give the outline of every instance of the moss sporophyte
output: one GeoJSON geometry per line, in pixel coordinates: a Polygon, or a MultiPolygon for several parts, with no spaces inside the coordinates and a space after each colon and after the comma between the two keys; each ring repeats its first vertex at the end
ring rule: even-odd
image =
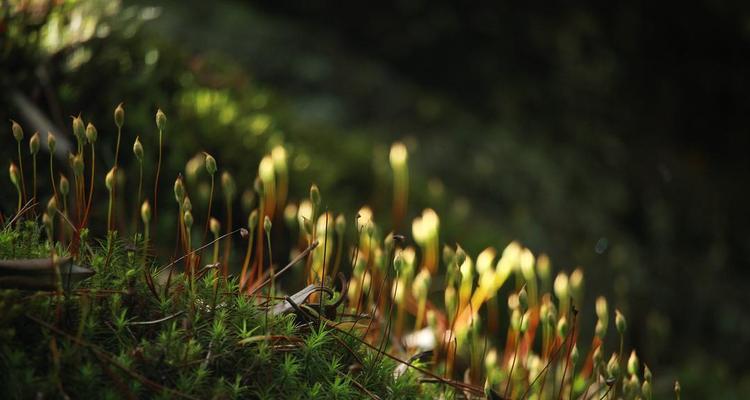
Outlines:
{"type": "Polygon", "coordinates": [[[114,108],[114,129],[97,128],[74,116],[71,127],[77,142],[66,166],[55,164],[56,135],[48,133],[49,172],[36,171],[40,137],[36,133],[26,140],[21,124],[12,121],[10,129],[19,151],[8,167],[8,182],[15,194],[11,215],[3,215],[0,242],[0,365],[0,398],[26,398],[61,394],[73,398],[366,398],[651,399],[654,384],[652,374],[634,349],[627,349],[626,315],[599,296],[590,310],[584,300],[584,268],[553,272],[549,258],[513,242],[475,252],[445,241],[441,218],[434,209],[415,210],[409,203],[409,156],[406,144],[394,143],[390,155],[394,195],[390,207],[363,206],[356,212],[330,210],[336,194],[327,195],[313,182],[304,194],[289,190],[294,153],[276,141],[268,146],[270,152],[257,158],[257,176],[232,175],[230,164],[197,149],[184,171],[172,171],[173,160],[163,166],[173,190],[175,202],[158,201],[167,115],[161,110],[155,114],[157,137],[134,135],[133,151],[119,154],[119,141],[126,123],[123,104],[114,108]],[[100,144],[115,142],[114,159],[103,178],[96,178],[97,151],[108,151],[100,144]],[[32,203],[26,196],[22,165],[30,159],[33,169],[32,203]],[[617,347],[609,350],[606,336],[613,319],[617,335],[617,347]],[[223,201],[214,203],[214,185],[217,172],[223,201]],[[152,196],[143,192],[144,179],[155,184],[152,196]],[[144,144],[158,141],[158,151],[144,151],[144,144]],[[407,217],[416,215],[406,233],[407,217]],[[235,214],[244,221],[236,228],[235,214]],[[580,325],[592,321],[590,330],[580,325]]]}

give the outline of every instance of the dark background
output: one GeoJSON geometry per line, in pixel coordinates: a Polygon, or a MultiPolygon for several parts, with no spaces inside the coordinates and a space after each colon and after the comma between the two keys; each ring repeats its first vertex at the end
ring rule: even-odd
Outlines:
{"type": "MultiPolygon", "coordinates": [[[[411,1],[372,4],[279,1],[265,2],[125,2],[119,12],[107,13],[96,2],[89,11],[111,25],[111,33],[49,53],[9,35],[3,37],[1,118],[15,117],[22,111],[10,93],[23,93],[64,132],[68,115],[79,110],[106,127],[115,104],[126,101],[130,142],[136,133],[153,141],[152,114],[157,105],[168,111],[172,137],[167,173],[176,174],[198,147],[212,151],[222,165],[236,172],[241,187],[251,186],[259,157],[274,143],[285,141],[302,160],[295,168],[292,193],[303,194],[311,181],[318,182],[331,205],[352,213],[366,201],[386,219],[389,200],[387,150],[392,140],[404,140],[409,147],[413,178],[410,216],[431,205],[442,215],[442,241],[461,243],[474,255],[487,246],[503,247],[516,238],[536,252],[548,252],[556,269],[570,271],[579,264],[586,270],[588,305],[602,293],[629,316],[628,342],[652,368],[664,393],[678,377],[688,398],[745,398],[750,392],[750,372],[745,362],[750,352],[748,197],[750,86],[750,5],[745,2],[629,2],[622,4],[451,3],[411,1]],[[260,133],[248,127],[257,115],[270,119],[270,127],[260,133]],[[81,47],[89,52],[88,60],[71,68],[70,62],[81,47]],[[218,93],[210,106],[200,106],[200,93],[218,93]],[[227,103],[237,111],[231,116],[220,116],[227,103]],[[160,7],[152,15],[142,11],[153,5],[160,7]]],[[[22,21],[31,32],[46,22],[22,21]]],[[[100,128],[100,135],[107,144],[107,128],[100,128]]],[[[2,152],[10,160],[12,147],[2,152]]]]}
{"type": "MultiPolygon", "coordinates": [[[[544,4],[503,2],[472,4],[402,1],[365,10],[355,4],[331,6],[280,1],[258,4],[260,9],[319,37],[329,38],[347,55],[375,60],[403,80],[469,114],[482,127],[497,126],[510,130],[523,147],[542,148],[540,157],[552,159],[550,175],[498,165],[486,178],[475,177],[476,186],[461,188],[468,180],[456,179],[447,187],[465,194],[502,227],[509,217],[507,207],[528,207],[528,222],[544,232],[545,240],[530,232],[521,239],[553,254],[567,266],[579,262],[570,243],[589,242],[593,254],[598,235],[609,239],[610,250],[630,253],[603,260],[587,258],[586,267],[614,271],[632,302],[630,314],[643,329],[632,338],[640,346],[652,350],[660,315],[666,315],[669,334],[656,358],[673,362],[689,357],[719,357],[732,372],[744,371],[750,332],[743,304],[748,304],[747,283],[748,236],[744,232],[748,223],[747,198],[748,147],[750,20],[746,2],[674,4],[663,2],[594,3],[587,5],[544,4]],[[561,180],[564,188],[555,196],[532,182],[514,183],[523,186],[507,193],[492,186],[505,173],[529,174],[539,179],[561,180]],[[582,208],[609,207],[611,212],[588,221],[582,208]],[[536,206],[540,202],[561,204],[536,206]]],[[[438,126],[415,135],[424,145],[458,153],[456,159],[468,161],[483,147],[502,146],[505,139],[491,131],[459,134],[438,126]]],[[[450,182],[455,167],[427,161],[431,168],[450,182]]],[[[364,104],[359,119],[373,118],[364,104]]],[[[489,151],[491,159],[503,153],[489,151]]]]}

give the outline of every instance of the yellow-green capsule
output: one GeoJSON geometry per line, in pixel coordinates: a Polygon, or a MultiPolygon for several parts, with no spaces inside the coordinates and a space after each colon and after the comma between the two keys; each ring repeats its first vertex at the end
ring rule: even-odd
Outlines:
{"type": "Polygon", "coordinates": [[[465,251],[462,249],[460,245],[457,245],[457,247],[455,253],[455,257],[456,265],[460,267],[462,265],[463,265],[466,260],[467,257],[465,251]]]}
{"type": "Polygon", "coordinates": [[[402,142],[397,142],[392,144],[389,155],[389,160],[391,165],[394,170],[398,170],[403,168],[407,162],[408,156],[408,152],[406,147],[402,142]]]}
{"type": "Polygon", "coordinates": [[[616,315],[615,321],[616,323],[616,327],[620,335],[623,335],[626,330],[627,325],[626,320],[623,314],[618,310],[615,311],[616,315]]]}
{"type": "Polygon", "coordinates": [[[48,132],[47,141],[48,146],[50,153],[54,153],[56,148],[56,139],[55,135],[51,132],[48,132]]]}
{"type": "Polygon", "coordinates": [[[38,153],[40,146],[40,136],[38,132],[35,132],[32,136],[29,143],[30,153],[30,154],[34,155],[38,153]]]}
{"type": "Polygon", "coordinates": [[[12,184],[18,188],[20,183],[20,173],[18,168],[15,164],[15,163],[11,162],[9,168],[9,173],[12,184]]]}
{"type": "Polygon", "coordinates": [[[81,119],[80,113],[78,116],[73,118],[73,132],[76,137],[79,141],[80,142],[85,142],[86,137],[85,136],[85,129],[82,118],[81,119]]]}
{"type": "Polygon", "coordinates": [[[83,173],[84,167],[84,163],[82,154],[79,154],[72,157],[72,168],[76,176],[81,176],[83,173]]]}
{"type": "Polygon", "coordinates": [[[158,109],[155,117],[157,128],[161,131],[165,130],[167,120],[166,116],[161,109],[158,109]]]}
{"type": "Polygon", "coordinates": [[[220,223],[216,218],[212,217],[209,222],[210,230],[214,236],[219,236],[221,227],[220,223]]]}
{"type": "Polygon", "coordinates": [[[54,196],[52,197],[51,197],[47,204],[47,213],[51,215],[55,215],[58,209],[56,200],[54,196]]]}
{"type": "Polygon", "coordinates": [[[189,230],[192,226],[194,221],[193,216],[191,211],[185,211],[184,213],[183,220],[185,224],[185,225],[189,230]]]}
{"type": "Polygon", "coordinates": [[[119,103],[114,112],[114,118],[116,126],[121,129],[124,123],[124,112],[123,103],[119,103]]]}
{"type": "Polygon", "coordinates": [[[206,153],[205,163],[205,167],[209,175],[214,175],[217,170],[217,164],[215,158],[209,154],[206,153]]]}
{"type": "Polygon", "coordinates": [[[59,187],[60,191],[63,196],[67,196],[69,193],[69,181],[65,176],[61,174],[59,182],[59,187]]]}
{"type": "Polygon", "coordinates": [[[98,137],[98,133],[96,128],[95,127],[92,123],[89,123],[86,128],[86,129],[85,133],[86,137],[90,143],[95,143],[98,137]]]}
{"type": "Polygon", "coordinates": [[[597,316],[600,321],[605,325],[607,325],[609,320],[608,307],[606,297],[601,296],[596,299],[595,306],[597,316]]]}
{"type": "Polygon", "coordinates": [[[106,174],[105,179],[105,185],[108,191],[112,191],[114,186],[115,180],[115,169],[113,168],[106,174]]]}
{"type": "Polygon", "coordinates": [[[48,213],[45,212],[42,217],[42,222],[49,235],[51,236],[53,228],[53,220],[48,213]]]}
{"type": "Polygon", "coordinates": [[[629,356],[627,367],[628,371],[631,375],[635,375],[638,373],[639,369],[639,360],[638,358],[635,350],[632,350],[631,353],[630,358],[629,356]]]}
{"type": "Polygon", "coordinates": [[[607,373],[610,378],[615,378],[619,376],[620,372],[620,365],[618,357],[616,353],[613,353],[610,359],[607,364],[607,373]]]}
{"type": "Polygon", "coordinates": [[[310,189],[310,200],[313,205],[314,209],[317,210],[320,205],[321,201],[321,197],[319,189],[317,185],[313,184],[310,189]]]}
{"type": "Polygon", "coordinates": [[[140,162],[143,160],[144,152],[142,144],[140,141],[139,136],[137,136],[133,145],[133,152],[138,161],[140,162]]]}
{"type": "Polygon", "coordinates": [[[398,273],[402,271],[405,264],[405,263],[402,256],[400,252],[395,256],[393,265],[395,270],[397,274],[398,273]]]}
{"type": "Polygon", "coordinates": [[[23,139],[24,135],[22,127],[16,121],[12,120],[11,119],[12,129],[12,133],[16,141],[19,142],[23,139]]]}
{"type": "Polygon", "coordinates": [[[185,191],[181,176],[177,176],[179,177],[175,180],[174,186],[174,190],[175,198],[179,205],[182,205],[183,202],[185,197],[185,191]]]}
{"type": "Polygon", "coordinates": [[[150,222],[151,218],[151,208],[150,204],[148,200],[145,200],[142,205],[141,208],[141,217],[144,224],[148,224],[150,222]]]}

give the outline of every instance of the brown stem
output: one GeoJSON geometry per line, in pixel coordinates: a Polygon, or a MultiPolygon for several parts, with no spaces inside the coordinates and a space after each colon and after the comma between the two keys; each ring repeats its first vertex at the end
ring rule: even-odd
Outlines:
{"type": "MultiPolygon", "coordinates": [[[[230,236],[226,245],[225,244],[222,260],[222,273],[225,277],[228,275],[228,266],[231,250],[231,243],[232,241],[230,236]]],[[[232,231],[232,200],[228,198],[227,203],[227,232],[232,231]]],[[[259,220],[259,226],[262,222],[262,220],[259,220]]]]}
{"type": "Polygon", "coordinates": [[[156,173],[154,185],[154,219],[156,224],[158,221],[158,209],[159,211],[158,202],[158,193],[159,179],[162,160],[162,155],[163,133],[161,129],[159,131],[159,153],[156,173]]]}
{"type": "MultiPolygon", "coordinates": [[[[95,152],[94,145],[95,144],[91,143],[91,152],[92,156],[91,165],[92,165],[91,172],[90,188],[89,193],[86,209],[83,221],[82,226],[86,226],[89,218],[93,195],[95,179],[95,152]]],[[[108,229],[112,229],[110,225],[108,225],[108,229]]]]}
{"type": "Polygon", "coordinates": [[[26,192],[24,174],[23,169],[23,165],[21,149],[21,143],[19,140],[17,143],[18,151],[19,169],[21,177],[21,188],[23,200],[23,204],[27,201],[27,197],[26,192]]]}
{"type": "Polygon", "coordinates": [[[212,205],[214,189],[214,185],[215,181],[213,173],[211,176],[211,182],[209,198],[207,212],[207,216],[203,234],[202,242],[205,242],[207,235],[211,218],[212,205]]]}

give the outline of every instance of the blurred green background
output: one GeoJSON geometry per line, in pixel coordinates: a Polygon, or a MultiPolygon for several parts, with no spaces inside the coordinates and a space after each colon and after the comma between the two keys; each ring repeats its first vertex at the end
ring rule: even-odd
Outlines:
{"type": "MultiPolygon", "coordinates": [[[[391,194],[387,151],[393,140],[403,140],[409,148],[412,184],[409,212],[412,217],[429,205],[442,216],[442,241],[459,242],[474,255],[487,246],[503,247],[516,238],[535,252],[547,252],[558,270],[585,267],[588,306],[602,293],[629,316],[628,341],[657,375],[657,388],[664,394],[679,377],[686,398],[747,398],[750,394],[750,370],[745,362],[750,353],[750,248],[748,198],[750,87],[750,3],[701,1],[678,7],[650,2],[531,5],[511,2],[466,5],[415,0],[369,5],[307,2],[175,1],[37,1],[0,2],[0,120],[17,119],[30,132],[51,130],[70,139],[70,114],[80,112],[99,127],[102,172],[114,159],[112,109],[124,101],[127,118],[122,142],[127,156],[136,134],[141,136],[148,157],[158,141],[152,117],[158,106],[169,116],[163,196],[171,200],[170,183],[190,158],[204,149],[215,155],[221,168],[232,170],[242,191],[252,186],[260,157],[276,144],[284,143],[290,151],[292,199],[305,195],[311,181],[319,184],[328,206],[352,216],[362,204],[370,204],[379,218],[388,218],[391,194]]],[[[16,154],[7,123],[0,152],[6,165],[16,154]]],[[[13,213],[14,195],[7,184],[1,193],[3,214],[13,213]]],[[[172,235],[167,215],[160,234],[172,235]]]]}

